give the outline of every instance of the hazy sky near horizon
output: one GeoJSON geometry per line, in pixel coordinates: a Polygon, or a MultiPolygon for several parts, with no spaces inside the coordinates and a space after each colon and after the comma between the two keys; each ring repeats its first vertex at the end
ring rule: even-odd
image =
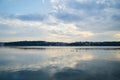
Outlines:
{"type": "Polygon", "coordinates": [[[28,40],[36,40],[55,41],[69,42],[78,41],[120,41],[120,0],[0,0],[0,41],[9,41],[28,40]]]}

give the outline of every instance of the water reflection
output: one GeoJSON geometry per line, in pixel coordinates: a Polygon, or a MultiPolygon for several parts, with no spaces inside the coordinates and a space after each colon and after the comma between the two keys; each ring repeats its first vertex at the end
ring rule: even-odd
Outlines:
{"type": "Polygon", "coordinates": [[[43,68],[42,68],[39,70],[34,71],[30,70],[24,70],[13,72],[1,72],[0,75],[0,80],[37,80],[35,79],[40,80],[119,80],[120,78],[120,72],[119,65],[120,67],[120,62],[102,61],[92,61],[88,62],[86,61],[82,63],[81,62],[76,65],[75,68],[71,68],[65,67],[67,68],[60,69],[56,67],[51,66],[43,68]],[[51,74],[52,70],[55,73],[51,74]]]}
{"type": "Polygon", "coordinates": [[[120,72],[120,67],[119,69],[120,63],[120,50],[118,46],[115,50],[115,48],[109,48],[109,50],[103,49],[99,47],[100,49],[97,48],[97,47],[89,49],[85,48],[68,47],[60,48],[59,47],[49,48],[50,47],[45,48],[45,47],[41,49],[41,48],[37,47],[37,48],[38,49],[27,48],[0,48],[0,80],[120,80],[120,76],[119,78],[120,72]]]}

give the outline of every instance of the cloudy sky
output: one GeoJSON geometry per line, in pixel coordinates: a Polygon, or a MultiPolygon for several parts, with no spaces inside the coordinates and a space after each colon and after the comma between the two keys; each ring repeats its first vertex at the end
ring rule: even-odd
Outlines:
{"type": "Polygon", "coordinates": [[[120,41],[120,0],[0,0],[0,41],[11,41],[30,40],[36,40],[55,41],[69,42],[80,41],[120,41]]]}

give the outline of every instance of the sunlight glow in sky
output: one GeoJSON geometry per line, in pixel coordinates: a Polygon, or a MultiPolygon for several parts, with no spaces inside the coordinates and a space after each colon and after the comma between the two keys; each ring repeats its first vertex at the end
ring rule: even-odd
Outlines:
{"type": "Polygon", "coordinates": [[[11,41],[30,40],[36,40],[55,41],[69,42],[78,41],[120,41],[120,0],[33,0],[0,0],[0,41],[11,41]]]}

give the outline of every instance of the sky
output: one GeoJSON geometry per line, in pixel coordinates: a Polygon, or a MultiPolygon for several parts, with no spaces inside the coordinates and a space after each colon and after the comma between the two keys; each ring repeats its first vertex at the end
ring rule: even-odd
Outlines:
{"type": "Polygon", "coordinates": [[[85,41],[120,41],[120,0],[0,0],[0,40],[1,42],[12,41],[33,41],[33,40],[37,41],[39,40],[61,42],[66,42],[85,41]]]}

